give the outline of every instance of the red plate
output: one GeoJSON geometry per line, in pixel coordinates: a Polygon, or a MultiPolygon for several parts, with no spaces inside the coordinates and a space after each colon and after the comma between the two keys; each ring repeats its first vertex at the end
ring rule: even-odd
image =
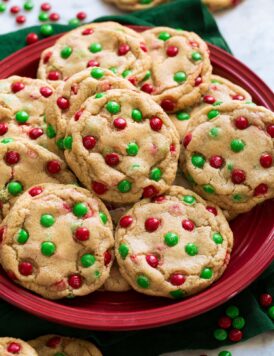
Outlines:
{"type": "MultiPolygon", "coordinates": [[[[97,292],[85,297],[79,297],[72,300],[50,301],[33,294],[10,281],[2,271],[0,274],[0,296],[7,301],[26,311],[46,319],[71,326],[89,329],[108,330],[125,330],[149,328],[177,322],[196,316],[223,303],[238,293],[258,277],[273,259],[274,241],[274,221],[273,217],[274,201],[272,200],[235,219],[231,225],[235,238],[235,245],[230,263],[222,278],[211,287],[198,295],[177,302],[167,299],[150,297],[133,292],[119,293],[97,292]]],[[[244,65],[226,52],[212,45],[209,45],[215,73],[223,76],[240,85],[250,92],[255,102],[274,111],[274,96],[271,90],[252,72],[244,65]]],[[[53,45],[58,36],[54,36],[22,49],[4,60],[0,64],[0,78],[6,78],[14,74],[35,77],[40,54],[45,49],[53,45]]],[[[140,32],[145,28],[134,28],[140,32]]]]}

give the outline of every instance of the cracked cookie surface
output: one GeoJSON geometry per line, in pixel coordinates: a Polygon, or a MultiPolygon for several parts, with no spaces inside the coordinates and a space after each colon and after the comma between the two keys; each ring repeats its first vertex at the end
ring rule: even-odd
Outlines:
{"type": "Polygon", "coordinates": [[[0,253],[2,266],[14,281],[46,298],[53,299],[86,295],[101,287],[107,278],[112,262],[112,248],[114,244],[111,219],[104,204],[85,189],[69,185],[44,184],[37,187],[33,187],[19,198],[6,218],[2,223],[1,231],[2,241],[0,253]]]}
{"type": "Polygon", "coordinates": [[[15,356],[13,355],[22,356],[38,356],[37,352],[32,348],[29,344],[22,340],[8,337],[2,337],[4,338],[0,338],[0,355],[5,356],[15,356]]]}
{"type": "Polygon", "coordinates": [[[129,90],[122,90],[115,89],[107,91],[101,98],[92,97],[85,102],[79,121],[72,119],[68,127],[65,140],[71,143],[65,151],[66,160],[83,185],[94,192],[104,200],[118,204],[135,202],[143,196],[147,197],[156,195],[165,191],[172,183],[176,175],[179,146],[178,134],[171,121],[161,108],[148,95],[129,90]]]}
{"type": "Polygon", "coordinates": [[[115,252],[121,273],[131,286],[139,292],[151,295],[168,297],[178,299],[198,292],[209,286],[222,275],[229,261],[233,243],[233,236],[228,224],[220,209],[213,205],[208,203],[191,191],[173,185],[164,196],[158,197],[151,201],[146,199],[135,204],[120,221],[115,234],[115,252]]]}

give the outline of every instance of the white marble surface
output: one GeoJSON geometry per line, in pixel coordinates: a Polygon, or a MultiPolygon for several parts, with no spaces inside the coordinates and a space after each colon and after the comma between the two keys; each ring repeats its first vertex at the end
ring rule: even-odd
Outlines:
{"type": "MultiPolygon", "coordinates": [[[[217,21],[223,34],[227,40],[235,56],[242,61],[253,70],[274,90],[274,72],[273,68],[274,50],[274,0],[244,0],[236,9],[222,12],[216,15],[217,21]]],[[[87,12],[88,16],[87,20],[91,20],[97,17],[120,12],[113,7],[105,4],[100,0],[56,0],[50,2],[54,5],[52,10],[61,14],[61,23],[67,23],[78,11],[83,10],[87,12]]],[[[225,348],[231,351],[234,356],[274,356],[274,342],[273,333],[267,333],[258,336],[246,342],[238,344],[225,348]]],[[[10,32],[22,27],[38,24],[37,18],[39,5],[44,1],[40,0],[34,0],[35,8],[31,13],[27,13],[27,21],[25,25],[16,25],[14,17],[7,12],[0,15],[0,33],[10,32]]],[[[169,354],[169,356],[198,356],[205,353],[209,356],[217,356],[220,351],[225,349],[221,349],[208,351],[204,350],[188,351],[180,351],[176,353],[169,354]]],[[[24,0],[10,0],[6,5],[22,5],[24,0]]]]}

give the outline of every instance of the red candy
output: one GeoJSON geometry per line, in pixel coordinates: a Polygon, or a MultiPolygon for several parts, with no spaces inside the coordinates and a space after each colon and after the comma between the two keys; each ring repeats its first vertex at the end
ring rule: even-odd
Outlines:
{"type": "Polygon", "coordinates": [[[113,122],[115,128],[118,128],[116,129],[121,130],[125,129],[125,128],[127,125],[127,123],[125,119],[123,118],[116,118],[113,122]]]}
{"type": "Polygon", "coordinates": [[[154,88],[152,84],[146,83],[142,85],[141,90],[149,94],[152,94],[154,90],[154,88]]]}
{"type": "Polygon", "coordinates": [[[150,120],[150,126],[152,130],[156,131],[160,131],[162,127],[163,123],[161,119],[157,117],[152,117],[150,120]]]}
{"type": "Polygon", "coordinates": [[[48,63],[49,60],[52,55],[52,51],[51,53],[50,51],[46,53],[43,59],[43,63],[45,64],[48,63]]]}
{"type": "Polygon", "coordinates": [[[102,183],[94,181],[93,183],[92,181],[92,188],[95,193],[99,195],[102,195],[108,191],[108,190],[107,186],[102,183]]]}
{"type": "Polygon", "coordinates": [[[176,151],[176,145],[175,144],[171,144],[170,147],[170,151],[171,153],[175,153],[176,151]]]}
{"type": "Polygon", "coordinates": [[[8,129],[8,124],[6,123],[0,123],[0,136],[2,136],[7,133],[8,129]]]}
{"type": "Polygon", "coordinates": [[[109,251],[105,251],[104,256],[104,265],[107,266],[108,266],[112,259],[112,255],[109,251]]]}
{"type": "Polygon", "coordinates": [[[203,81],[201,77],[200,76],[196,78],[195,81],[195,87],[200,86],[198,85],[202,84],[203,81]]]}
{"type": "Polygon", "coordinates": [[[18,6],[12,6],[10,9],[10,13],[14,14],[18,14],[16,13],[20,12],[21,8],[18,6]]]}
{"type": "Polygon", "coordinates": [[[260,295],[260,300],[259,298],[261,306],[266,307],[272,306],[271,305],[273,300],[271,295],[269,294],[265,294],[267,293],[260,295]]]}
{"type": "Polygon", "coordinates": [[[21,346],[20,344],[15,342],[10,342],[7,348],[7,350],[8,352],[14,354],[18,354],[21,350],[21,346]]]}
{"type": "Polygon", "coordinates": [[[56,174],[60,172],[61,168],[60,162],[56,160],[52,160],[47,163],[47,171],[51,174],[56,174]]]}
{"type": "Polygon", "coordinates": [[[13,84],[12,82],[11,89],[13,93],[16,93],[24,89],[25,87],[24,83],[20,82],[14,82],[13,84]]]}
{"type": "Polygon", "coordinates": [[[61,79],[61,76],[59,72],[57,71],[52,71],[48,73],[47,78],[49,80],[56,81],[61,79]]]}
{"type": "Polygon", "coordinates": [[[127,79],[129,80],[127,81],[131,82],[132,85],[136,86],[137,84],[137,78],[135,77],[131,77],[127,79]]]}
{"type": "Polygon", "coordinates": [[[74,120],[77,121],[79,120],[83,112],[81,109],[80,111],[76,112],[74,116],[74,120]]]}
{"type": "Polygon", "coordinates": [[[56,22],[60,19],[60,15],[57,13],[51,13],[49,16],[50,21],[56,22]]]}
{"type": "Polygon", "coordinates": [[[241,101],[245,100],[245,97],[239,94],[235,94],[237,95],[233,95],[232,98],[233,100],[237,100],[241,101]]]}
{"type": "Polygon", "coordinates": [[[51,5],[48,3],[42,3],[40,8],[41,8],[42,11],[49,11],[51,9],[51,5]]]}
{"type": "Polygon", "coordinates": [[[168,112],[173,111],[175,109],[175,105],[176,105],[172,99],[163,99],[161,103],[162,104],[160,104],[163,109],[164,110],[168,112]]]}
{"type": "Polygon", "coordinates": [[[260,159],[260,163],[263,168],[268,168],[272,166],[272,164],[273,160],[271,155],[267,153],[265,153],[261,155],[260,159]]]}
{"type": "Polygon", "coordinates": [[[86,12],[82,11],[80,12],[78,12],[76,16],[80,21],[81,21],[85,20],[87,16],[86,12]]]}
{"type": "Polygon", "coordinates": [[[78,227],[75,232],[75,236],[77,240],[82,241],[87,241],[89,239],[90,233],[88,229],[84,227],[78,227]]]}
{"type": "Polygon", "coordinates": [[[29,33],[26,37],[26,43],[29,45],[35,43],[39,41],[39,38],[37,34],[35,33],[29,33]]]}
{"type": "Polygon", "coordinates": [[[216,101],[216,100],[213,96],[209,95],[205,95],[203,98],[204,103],[210,104],[214,104],[216,101]]]}
{"type": "Polygon", "coordinates": [[[164,202],[166,199],[167,198],[163,195],[156,197],[152,199],[153,202],[158,203],[164,202]]]}
{"type": "Polygon", "coordinates": [[[141,42],[140,44],[140,48],[144,51],[142,52],[148,52],[148,50],[144,42],[141,42]]]}
{"type": "Polygon", "coordinates": [[[122,228],[127,228],[132,224],[133,220],[134,219],[130,216],[124,216],[121,218],[119,223],[122,228]]]}
{"type": "Polygon", "coordinates": [[[105,156],[105,161],[107,165],[111,166],[115,166],[119,164],[120,163],[120,159],[118,154],[114,153],[110,153],[105,156]]]}
{"type": "Polygon", "coordinates": [[[273,139],[274,137],[274,125],[268,125],[267,128],[267,132],[273,139]]]}
{"type": "Polygon", "coordinates": [[[243,336],[243,334],[241,330],[236,329],[232,329],[229,333],[229,339],[233,342],[237,342],[241,340],[243,336]]]}
{"type": "Polygon", "coordinates": [[[151,232],[153,232],[157,230],[160,225],[160,223],[161,223],[159,219],[151,217],[151,218],[146,219],[145,223],[145,227],[146,231],[151,232]]]}
{"type": "Polygon", "coordinates": [[[100,65],[101,64],[97,61],[92,59],[92,60],[89,61],[87,65],[87,67],[99,67],[100,65]]]}
{"type": "Polygon", "coordinates": [[[82,35],[89,35],[93,34],[94,30],[91,28],[87,28],[82,31],[82,35]]]}
{"type": "Polygon", "coordinates": [[[65,110],[69,108],[70,106],[69,100],[68,99],[63,97],[59,97],[57,100],[57,104],[58,106],[61,110],[65,110]]]}
{"type": "Polygon", "coordinates": [[[20,154],[18,152],[14,151],[8,151],[5,155],[5,162],[9,165],[13,165],[19,162],[20,158],[20,154]]]}
{"type": "Polygon", "coordinates": [[[146,198],[150,198],[158,194],[160,192],[152,185],[150,185],[146,187],[143,190],[143,197],[146,198]]]}
{"type": "Polygon", "coordinates": [[[56,348],[61,342],[61,337],[57,336],[55,336],[51,338],[47,341],[46,346],[52,348],[56,348]]]}
{"type": "Polygon", "coordinates": [[[152,267],[154,268],[158,268],[157,267],[159,263],[159,262],[158,258],[154,255],[147,255],[146,258],[147,263],[152,267]]]}
{"type": "Polygon", "coordinates": [[[3,240],[3,238],[5,229],[6,228],[2,227],[0,229],[0,244],[3,240]]]}
{"type": "Polygon", "coordinates": [[[178,286],[182,285],[185,282],[186,278],[181,274],[179,273],[175,273],[171,275],[169,280],[172,285],[178,286]]]}
{"type": "Polygon", "coordinates": [[[183,140],[183,144],[185,148],[186,148],[191,141],[192,139],[192,135],[193,134],[190,133],[186,134],[186,135],[183,140]]]}
{"type": "Polygon", "coordinates": [[[47,98],[52,95],[53,92],[51,88],[47,87],[41,87],[40,90],[41,95],[47,98]]]}
{"type": "Polygon", "coordinates": [[[212,156],[210,159],[210,164],[213,168],[217,168],[216,169],[221,167],[223,165],[224,161],[222,157],[220,156],[214,155],[216,156],[212,156]]]}
{"type": "Polygon", "coordinates": [[[130,50],[130,48],[128,44],[121,44],[118,49],[118,55],[121,56],[126,55],[130,50]]]}
{"type": "Polygon", "coordinates": [[[233,183],[236,184],[240,184],[244,182],[246,178],[246,175],[244,171],[239,169],[235,169],[232,171],[231,178],[233,183]]]}
{"type": "Polygon", "coordinates": [[[182,226],[185,230],[189,231],[193,231],[193,230],[195,227],[195,225],[193,221],[189,219],[186,219],[182,221],[182,226]]]}
{"type": "Polygon", "coordinates": [[[38,186],[36,187],[32,187],[28,192],[32,197],[36,196],[42,193],[43,189],[43,188],[38,186]]]}
{"type": "Polygon", "coordinates": [[[254,191],[254,196],[264,195],[267,194],[268,190],[268,186],[266,184],[262,183],[256,187],[254,191]]]}
{"type": "Polygon", "coordinates": [[[174,57],[178,54],[179,50],[176,46],[170,46],[166,49],[166,53],[168,57],[174,57]]]}
{"type": "Polygon", "coordinates": [[[89,150],[93,149],[95,146],[97,141],[96,140],[93,136],[86,136],[82,138],[83,145],[84,147],[89,150]]]}
{"type": "Polygon", "coordinates": [[[242,130],[247,128],[249,126],[249,122],[248,121],[245,117],[241,116],[235,119],[235,125],[238,129],[242,130]]]}
{"type": "Polygon", "coordinates": [[[79,275],[73,274],[75,275],[71,275],[68,279],[68,284],[74,289],[78,289],[82,286],[83,280],[82,282],[82,277],[79,275]]]}
{"type": "Polygon", "coordinates": [[[21,262],[18,267],[19,271],[23,276],[27,276],[31,275],[33,271],[33,267],[31,263],[27,262],[21,262]]]}
{"type": "Polygon", "coordinates": [[[224,317],[220,317],[218,321],[218,324],[220,328],[227,329],[232,325],[232,320],[228,317],[226,316],[222,316],[224,317]]]}
{"type": "Polygon", "coordinates": [[[27,18],[23,15],[18,15],[16,18],[16,20],[17,24],[21,24],[25,23],[26,19],[27,18]]]}
{"type": "Polygon", "coordinates": [[[36,140],[38,138],[43,135],[44,132],[43,131],[41,128],[34,128],[30,130],[28,134],[29,136],[32,140],[36,140]]]}
{"type": "Polygon", "coordinates": [[[216,216],[217,216],[217,209],[215,207],[207,206],[206,209],[211,213],[216,216]]]}

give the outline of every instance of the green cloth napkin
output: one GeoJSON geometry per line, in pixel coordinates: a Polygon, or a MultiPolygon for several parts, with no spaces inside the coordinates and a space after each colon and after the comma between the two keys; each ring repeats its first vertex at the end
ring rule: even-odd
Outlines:
{"type": "MultiPolygon", "coordinates": [[[[162,353],[183,349],[214,348],[228,345],[229,341],[220,342],[214,339],[213,332],[217,327],[217,319],[223,315],[226,307],[233,304],[240,308],[240,313],[246,320],[246,325],[244,329],[244,340],[266,331],[274,328],[273,322],[258,302],[259,295],[266,292],[274,295],[274,263],[262,276],[247,289],[224,305],[190,320],[159,328],[141,331],[119,332],[100,332],[75,329],[51,323],[28,314],[0,300],[0,336],[9,336],[18,337],[28,340],[49,333],[56,333],[69,336],[85,338],[95,342],[103,352],[105,356],[117,355],[122,356],[156,356],[162,353]]],[[[206,40],[230,52],[228,46],[218,30],[215,20],[204,5],[198,0],[176,0],[171,3],[162,5],[153,9],[136,12],[130,15],[120,16],[110,16],[97,19],[97,21],[105,21],[109,20],[116,21],[126,24],[131,24],[149,26],[168,26],[193,31],[197,33],[206,40]]],[[[41,29],[37,26],[0,36],[0,60],[25,46],[25,38],[28,33],[33,32],[39,33],[41,29]]],[[[56,34],[69,30],[70,26],[54,24],[53,27],[56,34]]]]}

